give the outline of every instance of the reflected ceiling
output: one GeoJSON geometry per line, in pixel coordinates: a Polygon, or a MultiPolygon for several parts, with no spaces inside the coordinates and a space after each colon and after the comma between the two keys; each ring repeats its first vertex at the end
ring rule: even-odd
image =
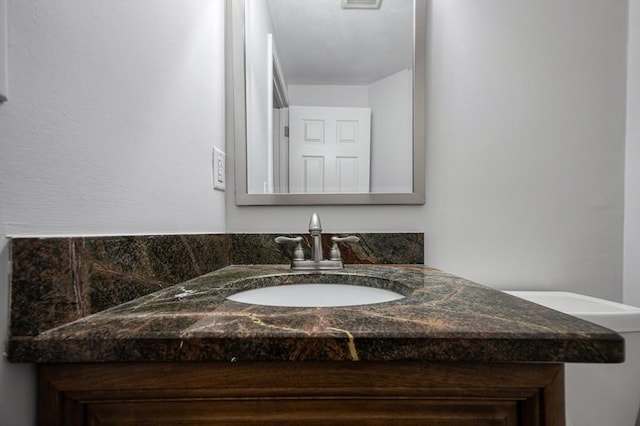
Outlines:
{"type": "Polygon", "coordinates": [[[413,45],[413,29],[407,24],[412,22],[413,4],[412,0],[383,0],[380,9],[341,9],[341,0],[267,0],[270,11],[283,73],[288,84],[369,84],[404,69],[412,69],[413,45]],[[332,24],[327,29],[327,22],[332,24]]]}

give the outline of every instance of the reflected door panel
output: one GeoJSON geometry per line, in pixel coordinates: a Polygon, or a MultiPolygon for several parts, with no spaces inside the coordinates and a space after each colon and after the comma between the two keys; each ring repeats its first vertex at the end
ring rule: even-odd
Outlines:
{"type": "Polygon", "coordinates": [[[290,135],[289,140],[289,175],[290,193],[323,193],[368,192],[370,187],[370,132],[371,112],[370,108],[361,108],[292,106],[289,110],[290,135]]]}

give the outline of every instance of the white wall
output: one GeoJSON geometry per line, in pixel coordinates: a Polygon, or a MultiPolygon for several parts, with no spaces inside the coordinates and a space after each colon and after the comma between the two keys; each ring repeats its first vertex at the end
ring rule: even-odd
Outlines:
{"type": "Polygon", "coordinates": [[[640,81],[639,77],[640,73],[640,0],[629,1],[629,30],[627,76],[627,105],[625,169],[625,205],[624,238],[624,303],[640,307],[640,244],[640,81]]]}
{"type": "Polygon", "coordinates": [[[626,3],[605,0],[552,2],[497,0],[435,0],[431,3],[428,24],[427,204],[423,206],[362,206],[236,207],[231,192],[227,201],[227,230],[231,232],[304,232],[311,212],[319,212],[326,232],[359,231],[421,231],[426,233],[426,264],[499,288],[524,289],[563,289],[615,300],[622,300],[623,184],[625,130],[626,3]]]}
{"type": "MultiPolygon", "coordinates": [[[[223,1],[187,1],[175,0],[133,1],[67,0],[63,1],[8,0],[9,42],[8,54],[10,99],[0,107],[0,338],[4,344],[7,330],[8,252],[4,235],[164,234],[225,232],[224,193],[212,191],[212,147],[224,148],[224,118],[223,1]]],[[[32,365],[10,365],[0,360],[0,425],[33,425],[35,385],[32,365]]]]}
{"type": "Polygon", "coordinates": [[[0,103],[6,100],[8,95],[7,90],[7,84],[6,47],[7,43],[6,30],[6,0],[0,0],[0,103]]]}
{"type": "Polygon", "coordinates": [[[622,297],[622,236],[626,51],[626,2],[596,1],[522,2],[465,0],[454,2],[438,1],[433,4],[430,26],[429,89],[427,196],[427,262],[498,288],[566,289],[619,301],[622,297]]]}
{"type": "Polygon", "coordinates": [[[401,193],[412,192],[413,187],[412,164],[412,70],[406,69],[378,81],[369,86],[369,105],[372,111],[371,128],[371,192],[378,192],[401,193]]]}
{"type": "Polygon", "coordinates": [[[289,101],[290,105],[299,106],[318,106],[341,107],[369,107],[369,85],[288,85],[289,101]]]}

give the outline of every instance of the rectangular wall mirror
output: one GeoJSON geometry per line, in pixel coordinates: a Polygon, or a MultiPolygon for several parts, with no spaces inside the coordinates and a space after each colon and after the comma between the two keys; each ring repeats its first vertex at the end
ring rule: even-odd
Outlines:
{"type": "Polygon", "coordinates": [[[367,8],[362,0],[229,0],[227,4],[227,111],[234,111],[228,118],[227,132],[234,146],[236,205],[421,204],[425,203],[425,172],[426,0],[371,0],[373,7],[367,8]]]}

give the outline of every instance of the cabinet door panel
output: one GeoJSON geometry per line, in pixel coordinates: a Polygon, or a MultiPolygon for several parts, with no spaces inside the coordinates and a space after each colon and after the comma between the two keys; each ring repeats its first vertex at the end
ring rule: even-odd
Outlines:
{"type": "Polygon", "coordinates": [[[174,363],[39,365],[39,425],[143,425],[238,424],[319,425],[334,424],[468,426],[498,425],[564,426],[564,386],[562,365],[536,364],[480,364],[401,362],[319,363],[174,363]]]}
{"type": "Polygon", "coordinates": [[[425,424],[441,426],[468,426],[518,425],[518,405],[512,401],[449,401],[427,400],[378,400],[346,399],[344,400],[295,400],[237,401],[170,401],[95,403],[87,404],[88,425],[137,425],[244,424],[304,425],[349,424],[385,425],[392,424],[406,425],[425,424]]]}

